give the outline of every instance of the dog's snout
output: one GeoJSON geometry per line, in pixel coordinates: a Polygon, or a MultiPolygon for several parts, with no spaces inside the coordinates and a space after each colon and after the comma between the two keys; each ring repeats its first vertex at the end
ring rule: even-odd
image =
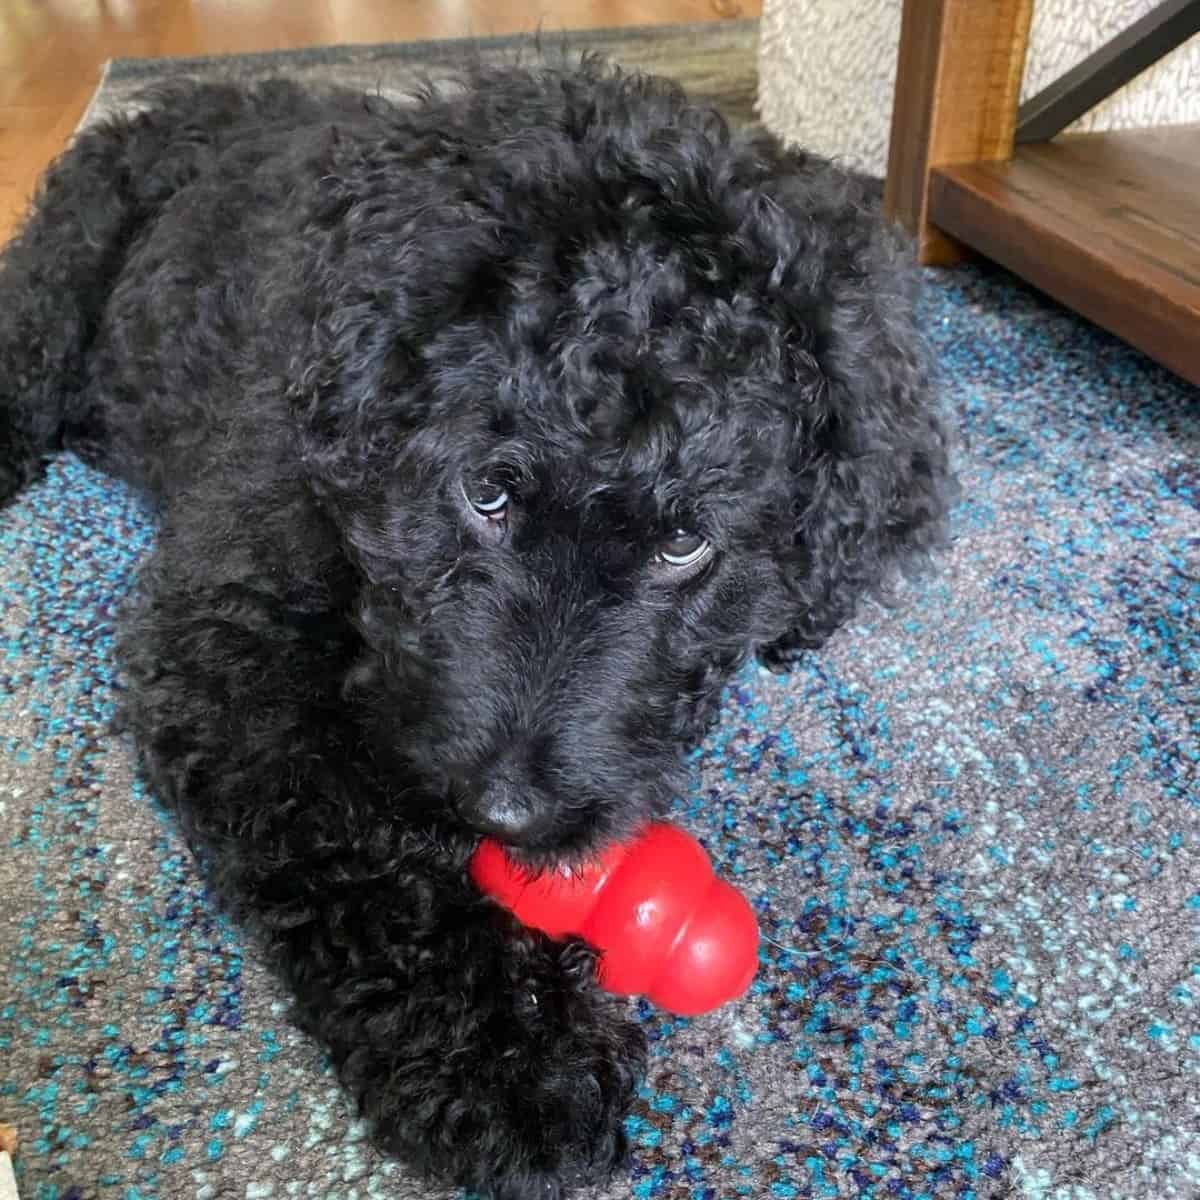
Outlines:
{"type": "Polygon", "coordinates": [[[459,804],[460,815],[476,831],[515,845],[534,841],[545,822],[547,803],[526,771],[520,769],[514,756],[508,755],[474,782],[468,794],[459,804]]]}
{"type": "Polygon", "coordinates": [[[493,795],[490,792],[470,807],[469,819],[472,826],[480,832],[507,842],[518,843],[528,834],[535,824],[535,815],[530,806],[511,794],[493,795]]]}

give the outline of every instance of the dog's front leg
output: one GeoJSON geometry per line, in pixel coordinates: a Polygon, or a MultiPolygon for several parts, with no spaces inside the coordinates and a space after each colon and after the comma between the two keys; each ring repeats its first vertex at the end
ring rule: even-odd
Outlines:
{"type": "Polygon", "coordinates": [[[524,928],[473,889],[465,868],[473,844],[423,811],[419,781],[378,777],[339,682],[349,651],[335,621],[298,609],[279,570],[258,569],[230,527],[222,533],[221,579],[197,557],[196,541],[168,523],[124,635],[122,659],[130,685],[125,709],[153,787],[175,810],[218,893],[260,929],[296,998],[299,1018],[327,1047],[341,1077],[373,1124],[378,1143],[426,1172],[490,1196],[558,1198],[577,1181],[602,1177],[625,1158],[623,1120],[644,1062],[643,1037],[622,1006],[595,987],[592,954],[579,942],[558,943],[524,928]]]}
{"type": "Polygon", "coordinates": [[[625,1160],[623,1121],[644,1063],[642,1032],[594,983],[592,954],[580,943],[557,944],[517,926],[505,914],[462,893],[456,881],[432,881],[424,862],[400,865],[400,879],[366,892],[332,924],[328,914],[288,940],[287,961],[310,1028],[329,1047],[343,1081],[374,1123],[379,1143],[422,1169],[483,1194],[515,1200],[564,1196],[574,1184],[603,1178],[625,1160]],[[327,963],[329,951],[340,956],[336,967],[327,963]]]}
{"type": "Polygon", "coordinates": [[[516,924],[511,917],[464,885],[464,853],[414,835],[394,837],[377,827],[375,832],[344,830],[341,846],[280,845],[269,850],[279,869],[252,884],[259,923],[267,925],[284,973],[295,992],[301,1022],[328,1048],[341,1078],[373,1125],[377,1143],[425,1172],[487,1195],[518,1200],[565,1196],[573,1183],[604,1177],[626,1157],[623,1121],[644,1063],[641,1030],[595,985],[592,953],[579,942],[557,944],[516,924]]]}

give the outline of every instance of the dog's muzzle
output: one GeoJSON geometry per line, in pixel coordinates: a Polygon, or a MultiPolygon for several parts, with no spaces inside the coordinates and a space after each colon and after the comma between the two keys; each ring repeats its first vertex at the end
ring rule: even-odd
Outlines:
{"type": "Polygon", "coordinates": [[[473,830],[514,846],[535,844],[548,827],[550,818],[550,801],[524,772],[516,768],[512,759],[505,759],[486,770],[481,778],[471,781],[461,790],[455,804],[461,820],[473,830]]]}

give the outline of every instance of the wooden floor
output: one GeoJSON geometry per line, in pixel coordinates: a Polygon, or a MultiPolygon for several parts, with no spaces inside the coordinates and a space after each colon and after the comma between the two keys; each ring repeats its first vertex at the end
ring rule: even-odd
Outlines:
{"type": "Polygon", "coordinates": [[[69,137],[96,85],[104,62],[113,57],[217,54],[301,47],[322,44],[387,41],[524,32],[542,26],[548,30],[730,19],[759,16],[762,0],[0,0],[0,244],[25,208],[37,177],[69,137]]]}

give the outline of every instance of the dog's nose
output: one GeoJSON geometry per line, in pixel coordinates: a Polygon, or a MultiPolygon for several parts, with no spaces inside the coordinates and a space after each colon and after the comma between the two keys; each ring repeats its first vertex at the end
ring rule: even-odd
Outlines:
{"type": "Polygon", "coordinates": [[[464,820],[477,831],[515,845],[532,840],[541,829],[547,808],[544,798],[526,770],[519,769],[515,755],[508,754],[487,771],[482,780],[460,801],[459,810],[464,820]]]}
{"type": "Polygon", "coordinates": [[[537,824],[536,816],[531,805],[510,794],[492,794],[490,789],[476,802],[468,805],[466,815],[470,824],[480,832],[510,843],[518,843],[530,834],[537,824]]]}

